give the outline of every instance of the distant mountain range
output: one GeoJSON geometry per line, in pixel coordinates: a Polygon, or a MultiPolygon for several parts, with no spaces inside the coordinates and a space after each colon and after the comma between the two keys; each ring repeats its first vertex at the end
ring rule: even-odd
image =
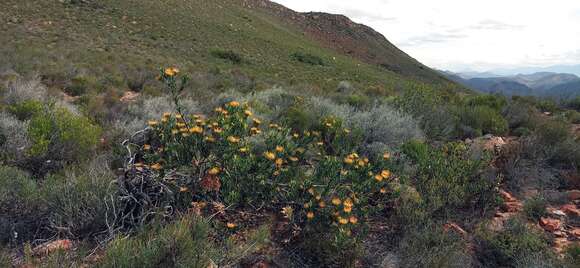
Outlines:
{"type": "Polygon", "coordinates": [[[566,99],[580,96],[580,79],[577,75],[566,73],[544,72],[539,72],[528,74],[523,74],[504,76],[489,72],[481,73],[472,72],[462,73],[455,73],[447,71],[440,72],[451,80],[477,91],[486,93],[501,94],[508,96],[518,95],[523,96],[528,96],[547,97],[559,99],[566,99]]]}

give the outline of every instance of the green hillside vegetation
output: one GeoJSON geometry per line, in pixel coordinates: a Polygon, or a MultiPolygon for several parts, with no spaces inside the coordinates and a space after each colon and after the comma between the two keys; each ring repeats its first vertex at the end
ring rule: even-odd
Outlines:
{"type": "MultiPolygon", "coordinates": [[[[8,21],[0,26],[2,70],[0,74],[0,267],[391,267],[576,267],[580,260],[580,246],[573,232],[579,221],[573,214],[580,187],[580,99],[563,104],[527,97],[475,94],[421,72],[394,72],[350,58],[320,44],[270,12],[244,8],[245,1],[115,1],[111,0],[9,1],[0,13],[8,21]],[[559,230],[567,236],[565,243],[541,221],[568,205],[559,230]]],[[[402,65],[419,67],[412,60],[402,65]]]]}
{"type": "MultiPolygon", "coordinates": [[[[75,84],[74,80],[81,80],[87,88],[126,87],[136,80],[143,79],[141,72],[170,64],[201,77],[199,83],[215,90],[239,86],[262,89],[280,83],[292,86],[306,86],[314,92],[334,89],[340,81],[347,80],[365,90],[379,94],[388,94],[421,82],[417,78],[401,76],[378,66],[370,65],[337,53],[308,38],[298,29],[260,11],[244,8],[241,1],[202,1],[198,0],[142,1],[10,1],[3,3],[8,8],[1,9],[0,16],[8,20],[1,26],[2,35],[0,40],[3,44],[0,54],[3,59],[2,65],[23,73],[41,69],[46,80],[57,84],[62,83],[75,84]],[[307,55],[325,64],[314,64],[301,60],[295,55],[307,55]]],[[[437,84],[451,86],[451,82],[441,79],[437,84]]]]}

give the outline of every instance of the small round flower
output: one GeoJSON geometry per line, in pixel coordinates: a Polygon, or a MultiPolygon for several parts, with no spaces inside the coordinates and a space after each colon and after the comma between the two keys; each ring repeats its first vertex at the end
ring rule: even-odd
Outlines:
{"type": "Polygon", "coordinates": [[[151,168],[154,170],[160,170],[162,169],[162,165],[160,163],[156,163],[152,165],[151,164],[151,168]]]}
{"type": "Polygon", "coordinates": [[[181,193],[186,192],[189,190],[187,187],[180,187],[180,192],[183,192],[181,193]]]}
{"type": "Polygon", "coordinates": [[[226,224],[227,228],[232,229],[236,227],[237,225],[234,223],[229,222],[226,224]]]}
{"type": "Polygon", "coordinates": [[[348,207],[346,205],[343,209],[344,212],[349,213],[352,211],[352,207],[348,207]]]}
{"type": "Polygon", "coordinates": [[[345,218],[339,217],[338,216],[338,220],[340,224],[344,225],[348,224],[349,220],[345,218]]]}
{"type": "Polygon", "coordinates": [[[310,212],[307,212],[306,217],[309,219],[313,219],[314,217],[314,213],[312,211],[308,211],[310,212]]]}
{"type": "Polygon", "coordinates": [[[288,158],[290,159],[289,160],[293,162],[295,162],[299,161],[299,158],[292,156],[288,158]]]}
{"type": "Polygon", "coordinates": [[[307,190],[309,194],[314,195],[315,195],[315,191],[314,188],[310,188],[307,190]]]}
{"type": "Polygon", "coordinates": [[[320,201],[319,203],[319,207],[324,208],[326,207],[326,203],[324,201],[320,201]]]}
{"type": "Polygon", "coordinates": [[[183,117],[181,114],[177,113],[175,115],[176,120],[177,119],[182,119],[183,117]]]}
{"type": "Polygon", "coordinates": [[[340,199],[338,197],[334,197],[331,202],[333,202],[331,203],[337,206],[341,204],[342,203],[340,199]]]}
{"type": "Polygon", "coordinates": [[[158,122],[154,120],[150,120],[149,119],[148,124],[150,127],[154,127],[158,125],[158,122]]]}
{"type": "Polygon", "coordinates": [[[284,147],[277,145],[279,146],[275,146],[277,147],[275,148],[276,152],[284,152],[284,147]]]}
{"type": "Polygon", "coordinates": [[[378,181],[379,182],[380,182],[384,179],[382,175],[380,174],[378,174],[374,176],[374,179],[378,181]]]}
{"type": "Polygon", "coordinates": [[[298,133],[294,133],[292,134],[293,138],[299,138],[299,134],[298,133]]]}
{"type": "Polygon", "coordinates": [[[146,150],[150,150],[151,149],[151,145],[147,144],[145,144],[144,146],[143,144],[143,149],[146,150]]]}
{"type": "Polygon", "coordinates": [[[247,153],[249,151],[247,147],[243,147],[239,149],[239,152],[242,153],[247,153]]]}
{"type": "Polygon", "coordinates": [[[346,207],[352,207],[354,204],[352,200],[353,199],[348,198],[344,200],[343,205],[346,207]]]}
{"type": "Polygon", "coordinates": [[[215,138],[211,136],[208,136],[204,138],[205,141],[211,143],[215,142],[216,140],[215,138]]]}
{"type": "Polygon", "coordinates": [[[282,166],[284,162],[283,159],[279,158],[275,160],[275,164],[278,166],[282,166]]]}
{"type": "Polygon", "coordinates": [[[387,192],[385,188],[381,188],[380,190],[380,194],[381,193],[383,194],[387,192]]]}
{"type": "Polygon", "coordinates": [[[381,175],[383,178],[389,178],[391,174],[389,170],[382,170],[381,175]]]}
{"type": "Polygon", "coordinates": [[[245,110],[244,113],[247,117],[248,115],[248,117],[253,115],[253,113],[249,110],[245,110]]]}
{"type": "Polygon", "coordinates": [[[196,134],[202,134],[203,132],[203,128],[199,127],[200,126],[196,126],[189,129],[190,134],[191,133],[196,134]]]}
{"type": "Polygon", "coordinates": [[[174,67],[169,67],[171,68],[166,68],[164,71],[165,75],[168,75],[166,76],[172,77],[178,74],[179,73],[179,69],[178,69],[174,67]]]}
{"type": "Polygon", "coordinates": [[[274,153],[267,151],[268,152],[264,152],[264,157],[267,159],[272,161],[276,159],[276,155],[274,153]]]}
{"type": "Polygon", "coordinates": [[[178,134],[179,132],[180,131],[176,129],[172,129],[171,133],[174,135],[178,134]]]}
{"type": "Polygon", "coordinates": [[[163,118],[169,118],[171,115],[171,113],[169,112],[164,112],[163,114],[163,118]]]}
{"type": "Polygon", "coordinates": [[[234,136],[230,136],[227,138],[228,142],[235,144],[239,142],[240,140],[240,138],[234,136]]]}
{"type": "Polygon", "coordinates": [[[351,216],[349,219],[349,222],[352,224],[357,224],[358,220],[355,216],[351,216]]]}
{"type": "Polygon", "coordinates": [[[348,157],[345,157],[347,158],[344,158],[344,163],[346,164],[351,165],[355,162],[354,161],[352,158],[348,157]]]}
{"type": "Polygon", "coordinates": [[[389,152],[385,152],[383,155],[383,159],[386,160],[390,159],[390,157],[391,157],[389,152]]]}
{"type": "Polygon", "coordinates": [[[255,125],[260,125],[262,123],[259,119],[255,118],[252,119],[252,120],[255,125]]]}
{"type": "Polygon", "coordinates": [[[304,206],[304,208],[307,208],[305,209],[310,208],[310,204],[309,203],[305,203],[304,206]]]}
{"type": "Polygon", "coordinates": [[[215,167],[211,168],[208,172],[209,175],[214,175],[214,176],[219,174],[221,170],[220,169],[219,167],[215,167]]]}
{"type": "Polygon", "coordinates": [[[240,105],[240,103],[236,101],[232,101],[228,103],[229,106],[234,107],[239,107],[240,105]]]}

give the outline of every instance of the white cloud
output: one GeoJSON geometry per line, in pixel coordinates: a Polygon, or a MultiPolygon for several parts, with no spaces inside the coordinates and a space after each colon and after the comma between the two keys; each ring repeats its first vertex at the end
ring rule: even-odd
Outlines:
{"type": "Polygon", "coordinates": [[[540,66],[563,64],[580,64],[580,0],[491,0],[481,1],[447,0],[430,1],[420,0],[361,0],[357,1],[335,0],[274,0],[297,11],[320,11],[344,14],[356,21],[370,26],[382,33],[392,42],[411,55],[429,66],[445,69],[460,70],[465,68],[480,70],[503,67],[540,66]]]}

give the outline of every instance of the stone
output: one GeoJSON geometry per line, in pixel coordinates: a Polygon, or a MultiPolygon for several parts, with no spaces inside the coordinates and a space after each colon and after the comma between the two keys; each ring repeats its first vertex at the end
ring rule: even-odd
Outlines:
{"type": "Polygon", "coordinates": [[[49,254],[58,250],[62,250],[67,251],[71,249],[72,247],[72,243],[70,240],[66,239],[64,240],[57,240],[49,242],[47,242],[36,247],[32,250],[33,254],[39,256],[44,256],[49,255],[49,254]]]}
{"type": "Polygon", "coordinates": [[[569,232],[569,234],[573,236],[577,239],[580,239],[580,228],[576,227],[572,228],[569,232]]]}
{"type": "Polygon", "coordinates": [[[504,202],[504,203],[501,208],[502,208],[503,211],[508,212],[518,212],[522,210],[523,209],[523,205],[521,202],[517,201],[507,201],[509,202],[504,202]]]}
{"type": "Polygon", "coordinates": [[[546,218],[542,217],[539,222],[540,226],[543,227],[546,231],[553,232],[558,231],[561,227],[561,221],[557,219],[550,218],[546,218]]]}
{"type": "Polygon", "coordinates": [[[457,233],[463,237],[465,237],[467,236],[467,232],[462,228],[458,225],[456,223],[450,222],[451,223],[446,223],[443,227],[446,232],[453,231],[457,233]]]}
{"type": "Polygon", "coordinates": [[[499,192],[501,196],[504,200],[505,201],[517,201],[517,199],[510,193],[504,190],[500,190],[500,192],[499,192]]]}
{"type": "Polygon", "coordinates": [[[136,100],[141,94],[137,92],[130,91],[126,91],[125,93],[124,91],[122,98],[121,96],[120,101],[125,103],[132,102],[136,101],[136,100]]]}
{"type": "Polygon", "coordinates": [[[566,204],[560,208],[562,212],[566,214],[566,215],[573,216],[580,216],[580,210],[575,206],[577,205],[570,204],[566,204]]]}

